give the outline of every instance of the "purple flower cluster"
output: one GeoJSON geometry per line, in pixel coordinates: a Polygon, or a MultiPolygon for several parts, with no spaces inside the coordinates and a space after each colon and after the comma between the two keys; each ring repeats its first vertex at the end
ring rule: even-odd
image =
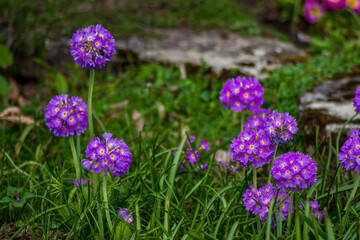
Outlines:
{"type": "MultiPolygon", "coordinates": [[[[200,152],[198,151],[209,151],[210,149],[208,142],[205,141],[201,139],[200,147],[196,150],[191,148],[190,144],[195,141],[195,137],[191,136],[193,137],[188,138],[190,139],[190,142],[187,138],[185,141],[187,144],[185,147],[186,158],[190,164],[198,164],[198,162],[200,158],[200,152]]],[[[198,167],[201,169],[204,169],[206,172],[208,165],[206,164],[198,167]]],[[[184,167],[181,165],[180,167],[181,171],[184,171],[184,167]]],[[[175,151],[174,150],[173,155],[176,155],[177,151],[175,151]]]]}
{"type": "Polygon", "coordinates": [[[45,111],[45,117],[46,125],[50,128],[50,132],[56,136],[67,137],[74,136],[78,136],[85,131],[88,123],[88,114],[86,108],[87,106],[81,98],[74,96],[70,98],[67,94],[62,94],[51,99],[45,111]]]}
{"type": "Polygon", "coordinates": [[[360,114],[360,88],[359,86],[356,90],[354,99],[352,100],[354,101],[352,101],[355,108],[355,112],[358,114],[360,114]]]}
{"type": "Polygon", "coordinates": [[[220,99],[221,103],[223,104],[225,108],[229,108],[237,112],[242,112],[244,108],[248,111],[255,111],[265,102],[263,97],[264,91],[259,82],[254,78],[238,77],[234,79],[229,79],[225,84],[223,88],[220,93],[221,94],[220,99]]]}
{"type": "MultiPolygon", "coordinates": [[[[309,204],[310,210],[313,214],[313,215],[317,220],[321,221],[323,219],[324,213],[323,211],[319,211],[319,208],[320,206],[317,201],[309,201],[309,204]]],[[[303,208],[304,207],[300,204],[299,203],[299,208],[303,208]]],[[[306,205],[306,202],[305,203],[306,205]]],[[[305,209],[304,210],[305,212],[305,209]]]]}
{"type": "Polygon", "coordinates": [[[305,18],[308,22],[313,24],[314,23],[318,22],[321,17],[325,14],[326,9],[325,5],[320,4],[316,1],[306,1],[304,7],[304,14],[305,18]]]}
{"type": "Polygon", "coordinates": [[[325,15],[326,9],[327,8],[337,10],[342,10],[346,8],[348,8],[355,12],[355,13],[360,14],[360,0],[323,0],[323,4],[319,3],[318,0],[305,0],[304,9],[304,15],[306,20],[310,23],[316,23],[321,17],[325,15]]]}
{"type": "Polygon", "coordinates": [[[247,169],[247,167],[250,163],[253,167],[261,167],[264,163],[269,163],[274,153],[274,145],[268,135],[261,129],[256,129],[254,130],[247,130],[240,132],[237,138],[234,138],[230,147],[229,157],[232,158],[232,162],[239,162],[240,166],[241,166],[247,169]]]}
{"type": "Polygon", "coordinates": [[[84,168],[90,171],[91,170],[95,173],[101,173],[104,169],[113,173],[116,177],[124,175],[127,171],[130,165],[131,161],[132,154],[130,152],[128,147],[124,141],[113,138],[111,133],[105,133],[101,136],[105,139],[101,140],[97,137],[90,141],[85,152],[86,153],[86,157],[92,160],[84,159],[82,160],[82,164],[84,168]]]}
{"type": "Polygon", "coordinates": [[[358,174],[360,171],[360,131],[356,129],[353,129],[350,133],[350,137],[346,140],[344,144],[341,148],[338,157],[342,167],[343,168],[348,171],[351,170],[355,170],[358,174]]]}
{"type": "Polygon", "coordinates": [[[118,211],[118,215],[123,217],[123,220],[129,224],[131,224],[133,221],[133,216],[128,214],[128,209],[126,208],[122,208],[118,211]]]}
{"type": "Polygon", "coordinates": [[[316,162],[312,160],[310,156],[297,152],[289,152],[280,156],[274,161],[273,166],[271,170],[271,174],[276,182],[276,186],[284,190],[290,190],[294,191],[296,188],[300,191],[305,188],[307,188],[315,184],[317,175],[317,171],[316,162]]]}
{"type": "Polygon", "coordinates": [[[77,31],[73,36],[71,40],[71,44],[70,51],[74,59],[75,63],[80,65],[80,67],[88,69],[97,69],[102,68],[105,64],[109,62],[115,51],[115,41],[108,30],[107,30],[100,25],[92,25],[77,31]]]}
{"type": "Polygon", "coordinates": [[[267,109],[259,109],[255,111],[253,115],[249,115],[245,124],[245,129],[264,129],[266,124],[266,119],[268,115],[269,115],[271,111],[267,109]]]}
{"type": "Polygon", "coordinates": [[[275,199],[277,194],[276,204],[277,205],[273,207],[279,206],[279,207],[276,213],[278,220],[280,217],[280,210],[281,212],[281,220],[285,220],[287,215],[288,215],[290,198],[286,193],[285,191],[277,190],[271,183],[259,188],[259,190],[255,189],[252,184],[249,189],[247,189],[243,195],[243,199],[244,205],[246,210],[251,212],[255,215],[259,215],[261,221],[265,222],[267,218],[271,202],[275,199]]]}
{"type": "Polygon", "coordinates": [[[275,144],[279,142],[279,144],[281,144],[286,141],[289,141],[293,139],[293,135],[298,131],[296,120],[290,115],[287,113],[281,114],[283,113],[279,113],[275,110],[274,110],[267,116],[266,121],[265,130],[275,144]]]}

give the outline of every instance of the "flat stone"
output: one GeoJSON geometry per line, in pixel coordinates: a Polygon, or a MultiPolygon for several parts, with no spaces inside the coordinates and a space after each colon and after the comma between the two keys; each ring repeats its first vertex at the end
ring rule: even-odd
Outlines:
{"type": "MultiPolygon", "coordinates": [[[[360,85],[360,76],[357,75],[353,76],[349,75],[341,78],[334,78],[325,80],[319,85],[299,99],[300,100],[299,111],[300,126],[304,133],[305,143],[314,143],[315,135],[315,126],[319,126],[319,136],[332,136],[335,142],[337,134],[345,122],[355,114],[355,108],[353,105],[352,101],[355,95],[356,88],[360,85]]],[[[358,115],[345,127],[341,138],[341,142],[345,141],[348,136],[346,133],[355,128],[360,128],[360,116],[358,115]]]]}
{"type": "Polygon", "coordinates": [[[225,35],[215,30],[201,32],[197,33],[187,29],[175,29],[173,30],[155,30],[156,33],[165,37],[161,38],[154,38],[146,39],[136,36],[126,39],[121,39],[116,41],[116,49],[123,51],[130,51],[137,54],[141,60],[148,61],[167,62],[179,64],[189,64],[201,66],[204,61],[216,74],[220,74],[224,70],[229,70],[238,69],[242,74],[251,75],[257,78],[262,79],[268,76],[268,72],[285,64],[277,57],[280,55],[303,55],[303,52],[290,43],[283,42],[276,39],[268,38],[257,36],[241,36],[235,33],[229,33],[225,35]]]}

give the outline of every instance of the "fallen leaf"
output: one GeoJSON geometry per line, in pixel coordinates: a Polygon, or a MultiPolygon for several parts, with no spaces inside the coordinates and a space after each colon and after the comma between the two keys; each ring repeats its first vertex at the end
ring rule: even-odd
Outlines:
{"type": "Polygon", "coordinates": [[[17,107],[10,107],[6,109],[1,113],[0,114],[0,120],[3,120],[8,121],[15,124],[19,124],[22,123],[28,125],[34,123],[34,119],[31,117],[26,116],[22,115],[20,109],[17,107]]]}
{"type": "Polygon", "coordinates": [[[119,110],[117,109],[122,109],[126,107],[128,105],[129,101],[128,99],[127,99],[123,101],[118,103],[112,104],[110,106],[111,109],[115,109],[119,110]]]}
{"type": "Polygon", "coordinates": [[[144,119],[143,118],[138,110],[134,109],[132,115],[132,119],[135,123],[135,127],[137,130],[139,132],[143,130],[144,123],[144,119]]]}

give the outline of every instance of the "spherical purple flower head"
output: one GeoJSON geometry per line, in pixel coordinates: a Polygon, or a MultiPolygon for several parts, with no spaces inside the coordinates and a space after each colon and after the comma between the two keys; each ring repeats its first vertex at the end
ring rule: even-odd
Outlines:
{"type": "MultiPolygon", "coordinates": [[[[280,217],[280,210],[281,212],[281,220],[285,220],[286,216],[288,215],[290,198],[286,193],[286,191],[278,190],[270,183],[256,190],[252,184],[249,189],[247,189],[243,195],[243,199],[244,205],[246,210],[251,212],[255,215],[259,215],[261,221],[265,222],[267,218],[271,202],[275,199],[277,191],[279,191],[277,195],[276,204],[277,205],[273,207],[279,206],[279,207],[276,213],[278,220],[280,217]]],[[[274,221],[273,224],[274,227],[274,221]]]]}
{"type": "Polygon", "coordinates": [[[221,103],[223,104],[225,108],[229,108],[237,112],[241,112],[244,108],[248,111],[255,111],[265,102],[263,97],[264,91],[259,82],[254,78],[238,77],[234,79],[229,79],[225,84],[223,88],[220,93],[221,94],[220,99],[221,103]]]}
{"type": "MultiPolygon", "coordinates": [[[[319,208],[320,206],[317,201],[309,201],[309,204],[310,210],[313,214],[313,215],[316,219],[321,221],[323,219],[324,213],[323,211],[319,211],[319,208]]],[[[299,207],[300,208],[302,209],[303,207],[300,202],[299,207]]],[[[305,208],[304,211],[305,213],[305,208]]],[[[305,203],[306,205],[306,202],[305,203]]]]}
{"type": "Polygon", "coordinates": [[[346,7],[346,0],[323,0],[324,2],[329,8],[338,10],[343,9],[346,7]]]}
{"type": "Polygon", "coordinates": [[[254,129],[264,129],[266,124],[266,117],[271,111],[267,109],[259,109],[255,111],[253,115],[249,115],[245,124],[245,129],[249,129],[247,130],[254,129]]]}
{"type": "Polygon", "coordinates": [[[119,212],[118,210],[118,215],[121,216],[123,216],[123,220],[129,224],[131,224],[133,221],[133,216],[128,214],[128,209],[126,208],[120,208],[119,212]]]}
{"type": "Polygon", "coordinates": [[[71,44],[70,51],[73,57],[76,64],[79,64],[80,67],[88,69],[99,69],[105,66],[109,62],[115,51],[115,41],[108,30],[107,30],[100,25],[92,25],[77,31],[73,36],[71,40],[71,44]]]}
{"type": "Polygon", "coordinates": [[[348,171],[351,170],[355,170],[358,174],[360,171],[360,139],[359,134],[360,136],[360,131],[356,129],[353,129],[350,133],[350,138],[346,140],[344,144],[341,148],[338,157],[342,167],[343,168],[348,171]]]}
{"type": "Polygon", "coordinates": [[[353,10],[355,13],[360,14],[360,0],[347,0],[346,2],[346,6],[353,10]]]}
{"type": "Polygon", "coordinates": [[[293,135],[295,135],[298,130],[296,121],[292,116],[287,113],[283,114],[284,113],[279,113],[275,110],[273,111],[267,115],[266,119],[265,130],[275,144],[279,142],[280,146],[284,141],[289,141],[293,139],[293,135]]]}
{"type": "Polygon", "coordinates": [[[325,14],[326,8],[324,5],[320,4],[317,2],[306,2],[304,6],[304,15],[306,20],[310,23],[315,23],[325,14]]]}
{"type": "Polygon", "coordinates": [[[264,163],[269,163],[274,153],[274,145],[269,137],[264,130],[260,129],[253,130],[245,130],[240,133],[237,138],[234,138],[230,147],[229,157],[232,158],[232,162],[239,162],[240,166],[241,166],[247,169],[247,167],[250,163],[253,167],[261,167],[264,163]]]}
{"type": "Polygon", "coordinates": [[[360,85],[356,90],[354,99],[352,101],[355,108],[355,112],[359,114],[360,114],[360,85]]]}
{"type": "Polygon", "coordinates": [[[86,109],[87,105],[85,103],[81,98],[74,96],[70,98],[67,94],[63,94],[53,98],[49,103],[45,111],[45,118],[46,124],[49,128],[51,133],[56,136],[67,137],[74,136],[78,136],[85,131],[88,123],[88,114],[86,109]]]}
{"type": "Polygon", "coordinates": [[[101,140],[97,137],[90,141],[85,152],[88,159],[83,159],[82,164],[84,168],[95,173],[101,173],[105,169],[106,171],[110,171],[117,177],[124,175],[127,171],[130,165],[132,156],[127,145],[123,140],[119,140],[115,138],[112,138],[112,134],[108,133],[102,134],[103,140],[101,140]]]}
{"type": "Polygon", "coordinates": [[[315,184],[317,175],[317,169],[315,161],[312,160],[310,156],[302,153],[296,152],[290,152],[282,155],[275,160],[272,167],[271,172],[277,187],[286,190],[290,190],[295,191],[296,187],[300,191],[305,188],[308,188],[315,184]]]}

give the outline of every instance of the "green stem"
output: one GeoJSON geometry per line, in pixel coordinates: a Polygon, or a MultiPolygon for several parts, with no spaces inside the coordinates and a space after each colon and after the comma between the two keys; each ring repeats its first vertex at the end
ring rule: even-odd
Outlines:
{"type": "Polygon", "coordinates": [[[291,193],[290,196],[289,207],[287,221],[287,230],[288,234],[291,234],[291,221],[292,215],[293,195],[295,194],[291,193]]]}
{"type": "Polygon", "coordinates": [[[295,224],[296,236],[296,240],[301,240],[301,235],[302,237],[301,230],[300,222],[299,209],[299,198],[298,191],[296,188],[295,193],[295,206],[294,204],[295,212],[295,224]]]}
{"type": "Polygon", "coordinates": [[[272,161],[271,161],[269,166],[270,166],[269,170],[268,183],[270,183],[272,179],[272,176],[271,171],[273,163],[275,160],[277,151],[279,144],[279,142],[278,142],[275,148],[275,149],[272,161]]]}
{"type": "Polygon", "coordinates": [[[295,33],[296,23],[298,18],[301,5],[301,0],[296,0],[296,2],[294,8],[291,24],[291,33],[294,37],[295,33]]]}
{"type": "Polygon", "coordinates": [[[73,136],[69,137],[69,139],[71,150],[72,152],[74,165],[76,173],[76,178],[79,183],[80,184],[81,184],[80,175],[80,170],[77,154],[75,146],[73,137],[71,137],[73,136]]]}
{"type": "Polygon", "coordinates": [[[106,209],[107,207],[105,214],[106,212],[106,217],[108,225],[110,232],[111,237],[112,235],[112,222],[110,217],[110,213],[107,209],[109,209],[108,201],[107,188],[107,174],[106,170],[104,170],[103,177],[103,185],[102,183],[103,189],[103,198],[106,209]]]}
{"type": "Polygon", "coordinates": [[[91,69],[90,72],[89,83],[88,100],[88,117],[89,129],[89,133],[90,139],[93,139],[94,137],[93,117],[92,114],[92,95],[93,93],[94,83],[95,69],[91,69]]]}
{"type": "Polygon", "coordinates": [[[351,202],[357,191],[359,182],[359,174],[356,174],[354,185],[354,187],[352,191],[348,201],[346,205],[344,210],[346,211],[351,204],[351,202]]]}

